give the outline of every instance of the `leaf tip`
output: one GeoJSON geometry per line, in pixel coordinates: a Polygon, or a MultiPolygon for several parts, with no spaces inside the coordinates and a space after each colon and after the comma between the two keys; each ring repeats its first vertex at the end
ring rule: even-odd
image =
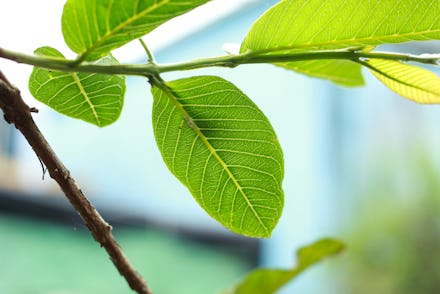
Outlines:
{"type": "Polygon", "coordinates": [[[330,256],[338,254],[345,250],[346,246],[344,242],[333,238],[323,238],[310,245],[300,248],[297,252],[297,259],[300,264],[312,264],[330,256]]]}

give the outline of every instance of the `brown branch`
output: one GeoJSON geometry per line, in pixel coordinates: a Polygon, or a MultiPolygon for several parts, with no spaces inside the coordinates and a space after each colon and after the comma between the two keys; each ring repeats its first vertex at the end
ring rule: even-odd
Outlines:
{"type": "Polygon", "coordinates": [[[105,221],[86,197],[70,175],[70,173],[58,158],[36,125],[32,117],[31,113],[37,111],[33,108],[30,108],[23,100],[18,89],[9,82],[0,70],[0,107],[3,111],[5,120],[9,123],[14,125],[24,136],[33,149],[40,160],[44,163],[50,175],[58,184],[72,205],[80,215],[96,241],[107,251],[113,263],[132,289],[141,294],[151,294],[151,292],[142,278],[130,264],[119,246],[112,235],[112,227],[105,221]]]}

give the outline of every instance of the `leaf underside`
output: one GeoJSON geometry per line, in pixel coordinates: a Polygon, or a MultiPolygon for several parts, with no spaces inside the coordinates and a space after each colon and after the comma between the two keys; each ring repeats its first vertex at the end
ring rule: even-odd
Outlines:
{"type": "Polygon", "coordinates": [[[108,54],[112,50],[117,48],[133,40],[143,36],[167,21],[209,1],[207,0],[195,0],[191,1],[185,0],[122,0],[117,1],[111,0],[67,0],[64,9],[62,19],[62,29],[65,41],[71,50],[90,59],[96,59],[108,54]]]}
{"type": "Polygon", "coordinates": [[[232,289],[226,292],[230,294],[246,294],[250,293],[269,294],[273,294],[278,290],[296,277],[307,268],[317,263],[326,258],[340,253],[345,247],[343,243],[334,239],[322,239],[312,244],[301,248],[297,251],[297,265],[291,269],[258,269],[251,272],[239,283],[232,289]]]}
{"type": "Polygon", "coordinates": [[[343,60],[311,60],[307,61],[302,61],[277,64],[276,65],[302,73],[310,76],[329,80],[337,84],[345,86],[360,86],[364,85],[364,81],[361,70],[361,66],[351,61],[343,60]]]}
{"type": "Polygon", "coordinates": [[[396,61],[377,59],[371,59],[366,62],[369,69],[375,76],[389,88],[400,95],[418,103],[429,104],[436,104],[440,103],[440,78],[432,72],[416,66],[409,65],[396,61]]]}
{"type": "Polygon", "coordinates": [[[205,211],[227,228],[237,233],[254,237],[269,237],[281,214],[283,203],[283,193],[281,185],[284,173],[282,152],[275,133],[268,120],[253,102],[232,84],[218,77],[208,76],[200,76],[173,81],[162,87],[155,86],[152,91],[154,96],[153,117],[153,127],[157,143],[164,160],[170,170],[189,190],[197,201],[205,211]]]}
{"type": "MultiPolygon", "coordinates": [[[[367,46],[374,46],[385,43],[394,43],[440,39],[440,3],[436,0],[421,0],[417,1],[403,0],[372,0],[368,1],[350,0],[285,0],[272,7],[255,23],[243,42],[241,46],[241,52],[251,51],[256,54],[291,53],[315,50],[321,50],[351,48],[361,48],[367,46]]],[[[320,67],[306,61],[302,62],[296,62],[296,67],[291,67],[287,64],[276,64],[314,76],[327,78],[338,83],[348,85],[359,85],[363,83],[360,72],[360,67],[353,64],[345,74],[342,70],[338,71],[338,61],[328,60],[325,67],[320,67]],[[334,73],[326,77],[327,73],[334,73]]]]}
{"type": "MultiPolygon", "coordinates": [[[[31,75],[29,82],[29,88],[32,95],[39,101],[47,105],[57,111],[65,115],[83,120],[101,127],[111,124],[119,118],[122,109],[125,91],[125,77],[118,75],[109,75],[89,73],[70,73],[54,71],[35,67],[31,75]]],[[[64,58],[62,54],[55,49],[48,47],[41,47],[34,52],[38,55],[50,57],[64,58]]],[[[117,61],[110,54],[96,62],[98,64],[117,64],[117,61]]]]}

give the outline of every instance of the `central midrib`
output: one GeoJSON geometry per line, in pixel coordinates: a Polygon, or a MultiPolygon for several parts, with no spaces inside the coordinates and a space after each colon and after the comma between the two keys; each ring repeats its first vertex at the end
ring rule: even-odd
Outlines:
{"type": "MultiPolygon", "coordinates": [[[[403,38],[413,36],[422,36],[426,34],[436,33],[440,33],[440,28],[435,30],[429,30],[421,31],[416,33],[412,32],[402,34],[394,35],[386,35],[371,37],[366,37],[355,39],[345,39],[316,43],[310,43],[291,45],[282,46],[278,47],[266,48],[251,52],[256,55],[268,53],[273,53],[279,51],[287,50],[304,49],[310,49],[318,47],[341,44],[354,45],[364,41],[373,41],[377,40],[377,42],[381,40],[385,40],[399,38],[403,38]]],[[[379,43],[371,43],[369,44],[364,44],[365,46],[370,45],[376,45],[379,43]]],[[[240,50],[242,53],[244,49],[253,49],[248,47],[240,50]]],[[[400,41],[396,42],[391,43],[400,43],[400,41]]]]}
{"type": "Polygon", "coordinates": [[[80,92],[88,104],[99,126],[101,126],[101,122],[97,113],[95,107],[88,96],[88,95],[83,86],[76,72],[72,74],[74,81],[78,87],[78,88],[80,91],[80,92]]]}

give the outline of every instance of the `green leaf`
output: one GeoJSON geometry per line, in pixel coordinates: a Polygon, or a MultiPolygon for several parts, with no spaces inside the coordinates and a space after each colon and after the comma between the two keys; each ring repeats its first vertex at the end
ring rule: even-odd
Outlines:
{"type": "Polygon", "coordinates": [[[297,266],[289,270],[275,269],[258,269],[251,272],[240,282],[232,289],[231,289],[226,293],[235,294],[246,294],[250,293],[269,294],[275,293],[275,292],[299,275],[301,272],[325,258],[335,255],[341,252],[346,247],[343,243],[337,240],[331,239],[322,239],[308,246],[299,249],[297,253],[297,266]]]}
{"type": "Polygon", "coordinates": [[[364,85],[364,80],[361,71],[361,66],[353,62],[344,60],[308,60],[310,61],[288,62],[290,63],[275,64],[310,76],[331,80],[334,83],[346,86],[359,86],[364,85]]]}
{"type": "Polygon", "coordinates": [[[349,0],[285,0],[274,6],[261,17],[253,26],[243,43],[241,49],[242,53],[248,50],[255,51],[268,52],[284,50],[317,50],[356,47],[363,47],[367,45],[378,45],[384,43],[394,43],[432,39],[440,39],[440,6],[438,0],[371,0],[367,1],[349,0]]]}
{"type": "Polygon", "coordinates": [[[148,33],[167,21],[209,1],[209,0],[121,0],[67,0],[64,9],[62,19],[62,29],[65,41],[72,50],[80,55],[82,60],[86,59],[96,59],[108,54],[112,50],[121,46],[148,33]]]}
{"type": "Polygon", "coordinates": [[[402,96],[419,103],[428,104],[435,104],[440,103],[440,78],[432,72],[416,66],[406,64],[396,61],[377,59],[370,59],[364,63],[377,78],[389,88],[402,96]]]}
{"type": "Polygon", "coordinates": [[[153,127],[157,143],[166,164],[171,171],[189,190],[204,210],[223,225],[234,232],[253,237],[269,237],[281,214],[283,203],[283,193],[281,185],[284,173],[283,155],[275,133],[267,118],[250,99],[231,83],[218,77],[210,76],[202,76],[177,80],[169,83],[156,82],[152,90],[154,96],[153,117],[153,127]]]}
{"type": "MultiPolygon", "coordinates": [[[[31,75],[29,82],[29,88],[32,95],[38,100],[59,112],[65,115],[83,120],[101,127],[111,124],[119,118],[122,109],[125,91],[125,76],[83,73],[68,73],[48,70],[35,67],[31,75]]],[[[48,47],[41,47],[34,52],[38,55],[49,57],[64,58],[62,54],[55,49],[48,47]]],[[[109,55],[95,62],[98,64],[117,64],[117,60],[109,55]]]]}
{"type": "MultiPolygon", "coordinates": [[[[290,53],[319,50],[350,48],[361,48],[365,46],[373,46],[385,43],[394,43],[432,39],[440,39],[440,6],[438,0],[385,0],[371,0],[367,1],[351,0],[285,0],[272,7],[254,24],[241,46],[241,53],[249,51],[255,54],[290,53]]],[[[315,63],[301,62],[296,62],[296,67],[301,67],[301,71],[311,75],[324,77],[338,67],[338,61],[325,60],[323,67],[317,67],[315,63]]],[[[345,75],[343,71],[334,72],[332,81],[345,79],[355,71],[357,79],[347,84],[362,84],[360,68],[353,63],[345,75]]],[[[286,64],[281,66],[293,69],[297,69],[286,64]]]]}

